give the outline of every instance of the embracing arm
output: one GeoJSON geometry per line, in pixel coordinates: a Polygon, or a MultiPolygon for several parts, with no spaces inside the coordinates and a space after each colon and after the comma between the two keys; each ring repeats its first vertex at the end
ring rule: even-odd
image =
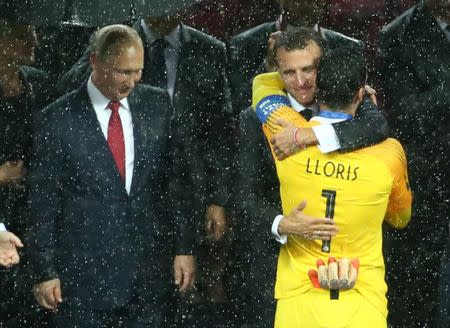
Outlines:
{"type": "MultiPolygon", "coordinates": [[[[255,77],[253,84],[253,105],[261,122],[269,129],[272,134],[276,134],[288,125],[279,122],[280,120],[289,122],[302,130],[297,135],[301,139],[297,139],[299,144],[310,145],[318,144],[317,133],[319,132],[311,128],[301,128],[305,121],[296,111],[290,108],[290,104],[286,94],[283,90],[284,86],[279,74],[276,72],[258,75],[260,76],[255,77]]],[[[345,151],[360,148],[371,145],[383,140],[388,136],[388,130],[386,120],[382,114],[371,101],[366,100],[358,110],[356,117],[352,120],[333,124],[334,132],[338,140],[338,149],[345,151]]],[[[290,144],[288,149],[293,147],[290,144]]]]}

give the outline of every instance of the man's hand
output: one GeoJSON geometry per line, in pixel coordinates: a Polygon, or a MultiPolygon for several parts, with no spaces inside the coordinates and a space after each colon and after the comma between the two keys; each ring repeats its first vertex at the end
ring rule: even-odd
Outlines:
{"type": "Polygon", "coordinates": [[[365,92],[370,98],[372,102],[376,105],[377,105],[376,90],[371,87],[372,86],[366,85],[365,86],[365,92]]]}
{"type": "Polygon", "coordinates": [[[273,49],[276,41],[282,32],[278,31],[276,32],[271,33],[268,41],[266,57],[264,62],[265,66],[266,72],[273,72],[277,70],[277,66],[274,60],[274,56],[273,49]]]}
{"type": "Polygon", "coordinates": [[[322,259],[316,261],[317,270],[309,270],[308,275],[314,287],[319,288],[337,290],[345,290],[353,288],[357,280],[359,268],[359,259],[350,259],[344,258],[337,260],[333,257],[328,258],[328,267],[322,259]]]}
{"type": "Polygon", "coordinates": [[[24,163],[23,160],[18,160],[16,161],[7,161],[0,166],[0,185],[19,185],[23,180],[25,173],[24,163]]]}
{"type": "Polygon", "coordinates": [[[60,280],[56,278],[51,280],[40,283],[34,285],[32,290],[35,297],[38,303],[44,308],[50,310],[57,311],[58,304],[62,303],[62,295],[61,291],[60,280]]]}
{"type": "Polygon", "coordinates": [[[212,204],[208,206],[205,217],[205,229],[208,237],[212,238],[215,241],[220,241],[223,237],[225,233],[226,225],[226,216],[225,209],[220,206],[212,204]]]}
{"type": "Polygon", "coordinates": [[[19,255],[17,251],[17,247],[21,248],[23,245],[20,239],[12,233],[7,231],[0,231],[0,265],[4,266],[9,268],[18,263],[19,263],[19,255]]]}
{"type": "Polygon", "coordinates": [[[190,255],[177,255],[174,259],[174,272],[175,284],[179,287],[179,291],[182,292],[186,291],[192,287],[195,281],[196,267],[195,260],[194,256],[190,255]]]}
{"type": "Polygon", "coordinates": [[[279,224],[278,229],[280,234],[285,234],[301,236],[307,239],[328,240],[337,234],[338,230],[333,220],[326,218],[317,218],[305,215],[303,211],[307,204],[304,199],[288,216],[283,217],[279,224]]]}
{"type": "Polygon", "coordinates": [[[316,145],[318,142],[312,128],[299,128],[293,124],[282,119],[278,119],[276,123],[283,127],[281,131],[272,137],[270,141],[273,147],[274,152],[278,160],[282,160],[296,153],[301,150],[308,145],[316,145]],[[294,136],[296,139],[296,144],[294,141],[294,136]],[[297,145],[302,145],[305,147],[300,147],[297,145]]]}

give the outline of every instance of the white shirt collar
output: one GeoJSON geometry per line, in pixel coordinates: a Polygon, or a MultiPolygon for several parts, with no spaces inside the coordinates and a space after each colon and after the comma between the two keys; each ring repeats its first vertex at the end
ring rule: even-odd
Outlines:
{"type": "MultiPolygon", "coordinates": [[[[92,81],[92,73],[88,80],[87,85],[87,91],[90,99],[94,108],[101,108],[106,109],[111,100],[104,96],[101,92],[94,84],[92,81]]],[[[121,108],[126,109],[124,110],[129,110],[129,104],[127,98],[124,98],[120,100],[121,108]]]]}
{"type": "Polygon", "coordinates": [[[308,107],[306,107],[301,104],[292,96],[288,93],[288,98],[291,104],[292,108],[298,112],[300,112],[307,108],[311,109],[316,115],[319,111],[319,107],[317,103],[315,103],[308,107]]]}

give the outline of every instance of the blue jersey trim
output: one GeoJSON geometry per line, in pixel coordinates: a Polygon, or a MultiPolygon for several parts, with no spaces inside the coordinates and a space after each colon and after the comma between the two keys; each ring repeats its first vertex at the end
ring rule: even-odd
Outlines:
{"type": "Polygon", "coordinates": [[[347,113],[333,111],[329,111],[321,110],[318,115],[320,117],[322,117],[332,119],[340,119],[349,120],[353,118],[353,116],[347,113]]]}
{"type": "Polygon", "coordinates": [[[278,109],[279,107],[284,106],[291,106],[289,100],[286,96],[278,95],[272,95],[264,98],[257,104],[256,108],[256,112],[257,116],[262,123],[266,123],[267,120],[272,112],[278,109]]]}

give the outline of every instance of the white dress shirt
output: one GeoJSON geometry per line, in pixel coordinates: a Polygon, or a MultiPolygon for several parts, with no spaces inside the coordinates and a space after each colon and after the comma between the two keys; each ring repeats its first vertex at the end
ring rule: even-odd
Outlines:
{"type": "MultiPolygon", "coordinates": [[[[125,187],[128,194],[130,193],[134,164],[134,140],[132,118],[127,98],[125,98],[120,100],[119,115],[122,123],[125,145],[125,187]]],[[[88,94],[95,111],[100,127],[105,138],[107,141],[108,135],[108,129],[109,121],[112,111],[107,107],[111,100],[105,97],[92,82],[92,76],[88,79],[87,88],[88,94]]]]}
{"type": "MultiPolygon", "coordinates": [[[[332,123],[336,123],[350,119],[351,119],[351,116],[347,114],[340,112],[336,112],[322,111],[318,114],[321,116],[313,116],[310,121],[317,121],[322,124],[318,126],[328,126],[332,127],[332,123]]],[[[274,220],[271,227],[271,231],[273,236],[278,243],[285,244],[287,241],[287,234],[281,234],[278,232],[279,222],[283,219],[283,215],[277,215],[274,220]]],[[[289,95],[288,96],[291,102],[292,107],[299,112],[305,108],[289,95]],[[299,106],[303,107],[301,110],[299,106]]],[[[313,111],[315,109],[310,107],[313,111]]],[[[319,145],[316,146],[320,149],[319,145]]],[[[325,154],[326,152],[321,151],[325,154]]]]}
{"type": "Polygon", "coordinates": [[[5,225],[2,223],[0,223],[0,232],[3,231],[7,231],[5,225]]]}

